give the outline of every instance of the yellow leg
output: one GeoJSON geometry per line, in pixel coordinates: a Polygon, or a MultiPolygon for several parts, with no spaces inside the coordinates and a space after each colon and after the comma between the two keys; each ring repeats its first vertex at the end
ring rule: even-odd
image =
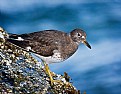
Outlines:
{"type": "Polygon", "coordinates": [[[51,83],[52,86],[53,84],[53,79],[50,72],[49,68],[47,64],[45,64],[45,70],[48,75],[49,75],[51,83]]]}
{"type": "Polygon", "coordinates": [[[49,69],[48,65],[44,62],[43,61],[44,64],[46,73],[48,74],[50,78],[51,86],[54,85],[54,82],[58,82],[59,83],[63,81],[58,80],[53,80],[50,69],[49,69]]]}

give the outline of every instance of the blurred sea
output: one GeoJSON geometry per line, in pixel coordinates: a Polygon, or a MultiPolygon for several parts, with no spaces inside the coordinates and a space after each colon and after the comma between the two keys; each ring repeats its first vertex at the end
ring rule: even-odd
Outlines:
{"type": "Polygon", "coordinates": [[[50,69],[56,73],[62,74],[66,71],[71,77],[73,83],[78,90],[79,88],[82,92],[85,91],[89,94],[121,94],[121,1],[119,0],[11,0],[13,1],[7,0],[0,0],[0,26],[10,33],[15,33],[19,34],[26,33],[43,30],[48,29],[54,29],[61,30],[67,32],[69,32],[75,28],[80,28],[84,29],[87,33],[87,39],[90,44],[91,44],[92,48],[91,50],[90,50],[82,44],[81,46],[80,44],[78,51],[70,58],[62,63],[54,64],[50,64],[50,69]]]}

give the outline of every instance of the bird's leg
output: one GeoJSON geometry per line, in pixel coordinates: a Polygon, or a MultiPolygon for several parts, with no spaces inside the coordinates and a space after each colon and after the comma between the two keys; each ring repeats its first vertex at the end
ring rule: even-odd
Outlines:
{"type": "Polygon", "coordinates": [[[45,65],[45,70],[48,75],[49,75],[51,83],[52,86],[53,84],[53,80],[52,76],[50,72],[50,70],[47,64],[43,64],[45,65]]]}
{"type": "Polygon", "coordinates": [[[50,69],[49,70],[48,64],[47,64],[43,61],[45,68],[46,73],[49,75],[50,79],[51,85],[54,85],[54,82],[58,82],[59,83],[63,81],[58,80],[53,80],[50,69]]]}

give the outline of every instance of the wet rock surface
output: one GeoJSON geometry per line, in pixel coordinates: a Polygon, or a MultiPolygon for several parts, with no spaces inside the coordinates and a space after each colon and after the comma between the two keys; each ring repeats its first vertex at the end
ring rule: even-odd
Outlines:
{"type": "Polygon", "coordinates": [[[78,90],[72,85],[69,81],[70,78],[67,73],[64,73],[64,76],[56,74],[52,72],[53,78],[53,79],[58,80],[59,80],[59,82],[55,82],[53,86],[50,84],[50,80],[48,75],[46,73],[44,67],[41,63],[38,66],[38,61],[31,56],[31,54],[23,49],[16,46],[6,41],[6,37],[9,35],[1,28],[0,29],[0,94],[79,94],[78,90]]]}

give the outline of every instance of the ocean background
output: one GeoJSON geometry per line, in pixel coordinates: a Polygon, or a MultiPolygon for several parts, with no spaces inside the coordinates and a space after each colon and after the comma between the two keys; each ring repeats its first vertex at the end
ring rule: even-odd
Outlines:
{"type": "Polygon", "coordinates": [[[56,73],[61,74],[65,73],[66,72],[71,76],[74,86],[82,92],[86,91],[87,93],[88,94],[121,94],[121,1],[119,0],[0,0],[0,26],[4,28],[7,32],[12,33],[18,34],[27,33],[48,29],[54,29],[63,31],[68,33],[72,30],[76,28],[81,28],[86,31],[87,35],[87,39],[90,44],[93,48],[91,50],[82,44],[79,47],[78,51],[71,57],[67,60],[61,63],[52,64],[50,65],[50,69],[56,73]]]}

